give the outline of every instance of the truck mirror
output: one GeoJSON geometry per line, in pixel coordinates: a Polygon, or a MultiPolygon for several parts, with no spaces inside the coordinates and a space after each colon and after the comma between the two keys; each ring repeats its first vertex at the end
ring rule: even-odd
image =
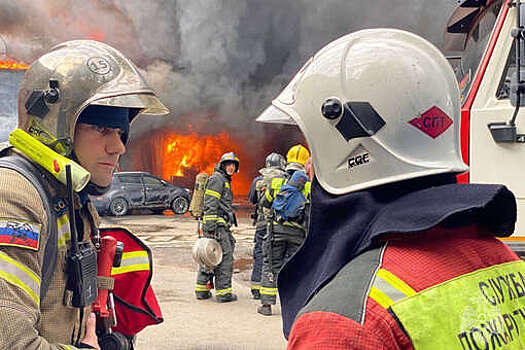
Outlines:
{"type": "Polygon", "coordinates": [[[516,74],[511,78],[510,93],[510,102],[515,108],[512,118],[509,122],[492,122],[487,125],[491,133],[493,140],[497,143],[507,143],[514,142],[525,143],[525,134],[517,134],[515,121],[518,115],[519,110],[521,106],[525,106],[525,18],[525,9],[521,8],[523,4],[521,0],[517,0],[509,6],[515,6],[517,12],[516,27],[510,32],[514,39],[514,45],[516,64],[516,74]],[[523,71],[521,67],[524,67],[523,71]]]}
{"type": "Polygon", "coordinates": [[[493,122],[488,124],[488,127],[491,133],[493,139],[496,143],[507,142],[516,142],[516,125],[510,125],[506,122],[493,122]]]}

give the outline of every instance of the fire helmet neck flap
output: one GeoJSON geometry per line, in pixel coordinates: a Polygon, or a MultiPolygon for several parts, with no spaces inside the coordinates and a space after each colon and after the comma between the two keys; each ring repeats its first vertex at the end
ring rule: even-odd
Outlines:
{"type": "MultiPolygon", "coordinates": [[[[132,108],[144,114],[163,115],[169,112],[145,81],[134,64],[121,53],[107,44],[90,40],[74,40],[57,45],[52,50],[35,61],[26,72],[20,86],[18,102],[19,127],[57,152],[67,156],[71,155],[76,122],[82,111],[89,105],[132,108]]],[[[130,113],[130,124],[135,117],[137,113],[130,113]]]]}
{"type": "Polygon", "coordinates": [[[240,164],[239,158],[236,156],[234,152],[229,152],[222,155],[219,161],[219,167],[225,171],[225,167],[226,163],[230,162],[235,164],[235,172],[239,172],[239,168],[240,164]]]}
{"type": "Polygon", "coordinates": [[[265,162],[265,168],[272,168],[284,170],[286,165],[286,161],[284,157],[281,154],[273,152],[266,157],[265,162]]]}
{"type": "Polygon", "coordinates": [[[316,177],[324,189],[333,194],[342,194],[412,178],[441,173],[460,173],[468,170],[460,155],[460,106],[458,85],[452,69],[440,51],[425,39],[405,31],[393,29],[369,29],[346,35],[324,47],[302,67],[289,84],[257,120],[263,122],[294,122],[299,126],[311,148],[316,177]]]}

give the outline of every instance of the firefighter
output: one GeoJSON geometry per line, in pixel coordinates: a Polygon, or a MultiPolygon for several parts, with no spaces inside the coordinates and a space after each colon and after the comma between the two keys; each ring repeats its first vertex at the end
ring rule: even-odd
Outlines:
{"type": "MultiPolygon", "coordinates": [[[[78,241],[92,252],[97,241],[99,218],[87,194],[102,194],[110,188],[113,172],[128,140],[130,123],[141,113],[164,114],[168,112],[143,79],[134,64],[115,49],[98,41],[79,40],[60,44],[34,62],[26,72],[20,86],[18,101],[18,128],[28,133],[28,137],[36,142],[38,147],[29,152],[3,144],[0,154],[0,291],[0,315],[5,329],[0,334],[0,349],[59,349],[98,348],[94,314],[90,313],[90,305],[74,308],[75,295],[66,286],[73,278],[66,257],[71,246],[71,233],[69,223],[68,206],[73,205],[78,241]],[[57,152],[77,163],[90,173],[90,181],[84,189],[74,194],[73,203],[68,203],[66,185],[46,170],[41,158],[31,156],[37,148],[40,155],[57,152]]],[[[60,170],[60,163],[54,162],[54,171],[60,170]]],[[[82,291],[91,297],[94,291],[82,291]]]]}
{"type": "Polygon", "coordinates": [[[308,62],[259,119],[293,120],[298,124],[312,149],[315,172],[312,188],[312,203],[309,233],[302,247],[280,272],[278,284],[283,316],[283,328],[290,349],[483,349],[498,347],[525,348],[525,333],[517,330],[525,302],[525,283],[519,276],[525,276],[524,263],[496,237],[509,236],[513,233],[516,217],[515,196],[505,186],[488,184],[457,184],[456,175],[468,170],[462,159],[460,144],[460,106],[458,85],[452,69],[440,51],[426,40],[408,32],[392,29],[371,29],[348,34],[327,45],[308,62]],[[292,103],[287,96],[295,96],[292,103]]]}
{"type": "Polygon", "coordinates": [[[201,300],[210,298],[211,294],[208,282],[215,280],[213,284],[216,290],[216,301],[220,303],[235,301],[237,297],[232,291],[233,260],[233,256],[235,245],[235,240],[230,229],[232,225],[236,224],[236,220],[232,206],[233,194],[231,188],[232,175],[239,171],[239,159],[233,152],[229,152],[222,155],[213,173],[208,180],[205,191],[203,217],[203,232],[205,237],[212,238],[218,241],[222,249],[222,260],[219,265],[214,268],[213,272],[201,266],[198,271],[195,292],[197,299],[201,300]]]}
{"type": "MultiPolygon", "coordinates": [[[[257,312],[265,316],[272,315],[271,305],[276,305],[277,290],[276,286],[278,273],[286,261],[295,253],[302,243],[306,235],[306,228],[305,224],[308,220],[306,219],[307,211],[303,209],[301,215],[292,220],[280,220],[271,207],[282,186],[286,184],[296,171],[300,171],[304,172],[306,162],[310,155],[308,150],[303,145],[295,145],[288,150],[285,172],[280,176],[273,177],[266,189],[264,195],[261,199],[261,204],[265,209],[267,225],[267,233],[263,239],[263,264],[261,294],[261,305],[257,308],[257,312]]],[[[308,181],[304,187],[303,193],[308,202],[310,190],[310,182],[308,181]]]]}
{"type": "Polygon", "coordinates": [[[252,269],[251,280],[251,291],[253,299],[260,300],[261,276],[262,272],[263,256],[262,248],[263,238],[266,233],[266,221],[264,215],[263,208],[260,202],[266,190],[265,179],[281,176],[284,172],[286,161],[282,155],[277,153],[271,153],[266,158],[264,168],[260,169],[260,175],[254,178],[251,185],[248,197],[251,203],[255,205],[253,221],[256,228],[254,236],[254,243],[253,256],[254,260],[252,269]]]}

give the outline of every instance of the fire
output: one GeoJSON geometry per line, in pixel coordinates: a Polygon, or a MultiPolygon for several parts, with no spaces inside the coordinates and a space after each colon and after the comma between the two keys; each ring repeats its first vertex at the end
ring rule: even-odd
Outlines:
{"type": "Polygon", "coordinates": [[[17,62],[14,60],[0,60],[0,69],[5,70],[25,70],[29,68],[29,65],[26,64],[21,62],[17,62]]]}
{"type": "Polygon", "coordinates": [[[168,179],[172,177],[183,177],[201,172],[205,172],[209,174],[213,173],[214,168],[217,161],[226,150],[234,149],[235,147],[230,139],[229,135],[222,133],[215,135],[204,135],[200,136],[195,133],[184,135],[179,135],[173,134],[163,135],[163,165],[162,172],[163,178],[168,179]]]}
{"type": "Polygon", "coordinates": [[[240,143],[233,139],[231,135],[225,132],[211,135],[204,135],[192,130],[191,126],[187,126],[189,131],[181,134],[173,132],[159,132],[153,137],[156,154],[152,157],[155,159],[154,163],[160,165],[160,174],[163,179],[189,188],[193,187],[195,176],[203,171],[209,175],[213,174],[216,164],[224,153],[232,151],[240,157],[240,173],[232,175],[232,189],[235,195],[244,195],[248,193],[250,187],[253,174],[247,169],[251,168],[251,161],[245,153],[244,147],[240,143]]]}

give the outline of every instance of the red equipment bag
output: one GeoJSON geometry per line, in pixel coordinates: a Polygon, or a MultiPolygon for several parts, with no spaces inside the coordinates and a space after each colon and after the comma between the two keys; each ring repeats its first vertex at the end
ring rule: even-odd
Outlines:
{"type": "Polygon", "coordinates": [[[124,248],[120,267],[112,267],[111,275],[115,280],[113,292],[115,301],[115,309],[117,320],[117,325],[111,330],[130,336],[135,335],[147,326],[162,323],[163,319],[161,311],[155,295],[150,284],[152,278],[153,272],[152,254],[149,248],[138,238],[126,229],[118,227],[119,228],[104,228],[100,229],[100,233],[101,237],[110,236],[123,243],[124,248]]]}

